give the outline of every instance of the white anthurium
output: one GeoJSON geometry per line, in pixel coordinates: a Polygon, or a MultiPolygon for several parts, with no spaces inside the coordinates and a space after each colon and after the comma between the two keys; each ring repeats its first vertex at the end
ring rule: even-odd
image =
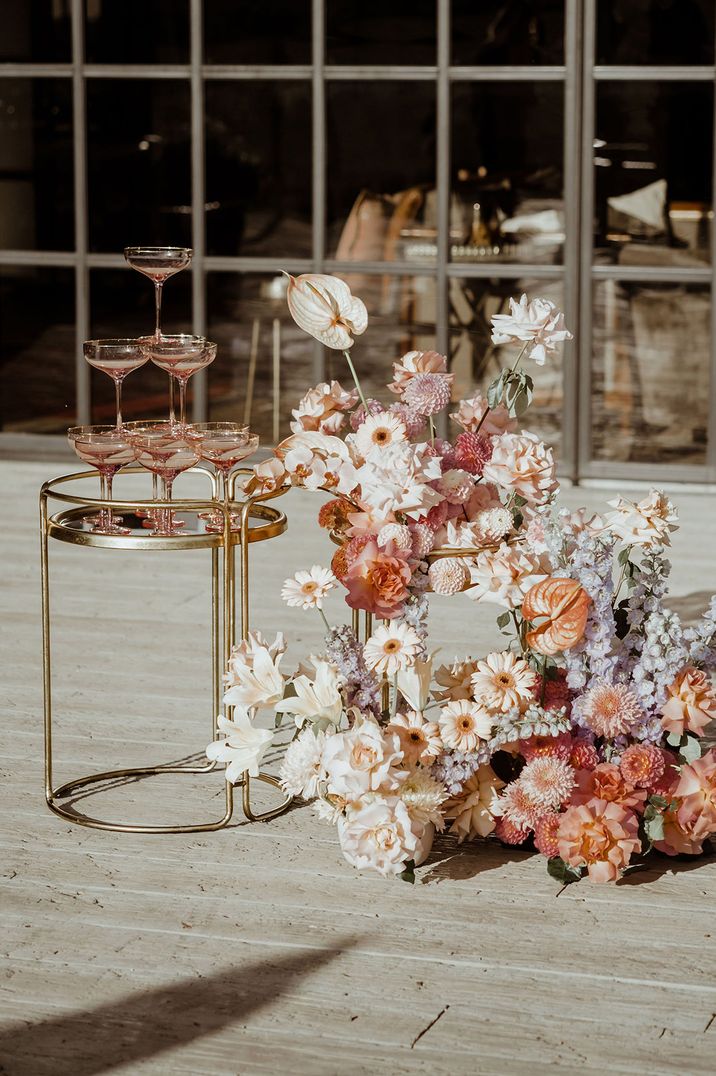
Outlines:
{"type": "Polygon", "coordinates": [[[291,682],[296,694],[279,701],[275,706],[276,713],[293,713],[297,727],[301,727],[307,722],[324,729],[331,725],[338,728],[343,710],[343,700],[339,689],[340,682],[336,668],[332,663],[319,659],[312,658],[316,671],[313,679],[306,675],[299,675],[291,682]]]}
{"type": "Polygon", "coordinates": [[[330,349],[342,351],[349,349],[354,343],[353,337],[360,335],[367,329],[368,315],[364,302],[352,294],[347,284],[339,278],[324,274],[303,274],[296,278],[286,273],[288,277],[287,300],[290,313],[298,326],[330,349]]]}
{"type": "Polygon", "coordinates": [[[423,711],[429,702],[433,660],[438,651],[436,650],[425,661],[417,661],[410,667],[398,672],[397,677],[397,685],[399,690],[411,709],[419,713],[423,711]]]}
{"type": "Polygon", "coordinates": [[[220,732],[224,733],[224,739],[214,741],[207,746],[206,755],[211,760],[226,763],[226,780],[233,784],[239,781],[246,771],[251,777],[258,777],[261,760],[274,735],[271,730],[255,727],[245,708],[238,708],[234,711],[232,720],[220,715],[218,719],[218,727],[220,732]]]}
{"type": "Polygon", "coordinates": [[[253,656],[252,665],[234,669],[236,682],[232,683],[223,696],[224,705],[253,708],[272,707],[283,698],[285,682],[279,668],[282,654],[273,655],[267,648],[258,648],[253,656]]]}

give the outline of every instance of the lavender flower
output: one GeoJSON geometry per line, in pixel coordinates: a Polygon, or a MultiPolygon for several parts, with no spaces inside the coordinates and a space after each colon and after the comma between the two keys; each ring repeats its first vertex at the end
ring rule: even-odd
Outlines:
{"type": "Polygon", "coordinates": [[[617,663],[618,654],[613,651],[616,638],[616,627],[612,605],[614,592],[613,573],[613,540],[602,536],[596,537],[585,530],[577,536],[569,567],[571,577],[575,578],[589,595],[591,599],[584,640],[577,646],[565,653],[568,686],[573,690],[582,690],[591,676],[609,679],[617,663]]]}
{"type": "Polygon", "coordinates": [[[420,657],[425,658],[428,652],[428,625],[429,601],[426,593],[419,596],[415,595],[405,603],[401,620],[416,631],[421,640],[422,646],[420,657]]]}
{"type": "Polygon", "coordinates": [[[708,671],[716,669],[716,647],[714,647],[714,641],[716,634],[716,595],[714,595],[705,614],[695,627],[685,629],[683,635],[684,641],[689,644],[688,658],[690,664],[699,666],[708,671]]]}
{"type": "Polygon", "coordinates": [[[363,713],[371,712],[378,718],[381,712],[381,694],[379,685],[371,671],[366,666],[362,647],[351,628],[346,625],[332,628],[326,637],[326,657],[337,666],[343,682],[347,707],[356,706],[363,713]]]}
{"type": "Polygon", "coordinates": [[[490,754],[519,739],[527,739],[533,736],[555,736],[570,730],[571,724],[565,708],[545,710],[542,706],[535,703],[528,706],[523,714],[516,707],[496,718],[498,728],[488,743],[490,754]]]}
{"type": "Polygon", "coordinates": [[[463,786],[482,764],[489,762],[491,753],[487,746],[481,746],[476,752],[465,752],[458,750],[446,752],[434,763],[430,770],[431,775],[445,786],[450,796],[457,796],[461,791],[463,786]]]}

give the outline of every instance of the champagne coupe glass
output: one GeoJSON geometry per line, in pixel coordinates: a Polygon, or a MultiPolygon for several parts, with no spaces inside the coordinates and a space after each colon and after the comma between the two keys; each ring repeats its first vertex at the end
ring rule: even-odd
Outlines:
{"type": "Polygon", "coordinates": [[[85,341],[83,348],[85,359],[93,367],[101,370],[111,377],[115,385],[116,407],[116,428],[119,432],[122,426],[121,405],[121,392],[123,380],[129,373],[145,364],[150,357],[144,354],[137,339],[102,339],[85,341]]]}
{"type": "MultiPolygon", "coordinates": [[[[190,429],[195,432],[199,439],[199,452],[202,459],[213,464],[221,476],[222,499],[227,512],[230,506],[229,493],[229,474],[233,467],[256,451],[259,441],[258,435],[250,434],[248,426],[239,423],[223,422],[207,422],[193,425],[190,429]]],[[[207,530],[223,530],[225,517],[222,513],[213,513],[207,523],[207,530]]],[[[236,517],[232,514],[230,518],[232,530],[235,526],[236,517]]]]}
{"type": "Polygon", "coordinates": [[[180,334],[164,336],[157,340],[151,337],[141,338],[141,346],[145,355],[157,366],[179,382],[179,423],[176,422],[171,399],[170,401],[170,424],[180,429],[186,428],[186,393],[188,380],[193,374],[209,365],[216,357],[217,345],[200,336],[180,334]]]}
{"type": "Polygon", "coordinates": [[[124,256],[129,265],[153,281],[155,290],[155,339],[161,339],[161,306],[163,285],[168,278],[188,267],[192,258],[193,252],[190,248],[177,247],[131,246],[124,249],[124,256]]]}
{"type": "MultiPolygon", "coordinates": [[[[148,470],[159,476],[163,480],[165,499],[171,502],[172,486],[177,475],[196,465],[199,459],[199,439],[191,430],[173,429],[163,423],[155,427],[147,427],[129,432],[129,438],[136,452],[136,460],[148,470]]],[[[174,520],[171,508],[162,510],[156,514],[153,535],[169,536],[177,533],[183,523],[174,520]]]]}
{"type": "MultiPolygon", "coordinates": [[[[85,425],[70,428],[67,435],[70,443],[79,457],[85,462],[93,466],[99,471],[101,498],[108,501],[112,501],[112,483],[115,473],[123,466],[135,460],[135,449],[124,432],[111,425],[85,425]]],[[[119,525],[122,519],[112,516],[111,509],[102,508],[98,517],[92,521],[91,530],[96,533],[122,535],[130,534],[130,530],[119,525]]]]}

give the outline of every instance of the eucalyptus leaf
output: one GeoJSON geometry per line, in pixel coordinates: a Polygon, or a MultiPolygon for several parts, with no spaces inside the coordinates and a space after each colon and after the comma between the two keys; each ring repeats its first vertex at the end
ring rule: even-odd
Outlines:
{"type": "Polygon", "coordinates": [[[549,858],[547,866],[548,874],[552,877],[566,885],[580,880],[582,876],[582,868],[569,866],[560,856],[549,858]]]}
{"type": "Polygon", "coordinates": [[[689,763],[694,761],[701,757],[702,751],[700,742],[697,737],[686,734],[680,748],[679,755],[680,760],[689,763]]]}
{"type": "Polygon", "coordinates": [[[402,880],[411,884],[415,884],[416,879],[415,874],[415,864],[413,860],[410,860],[406,862],[404,870],[400,874],[399,876],[402,880]]]}
{"type": "Polygon", "coordinates": [[[676,747],[680,747],[682,742],[682,737],[678,733],[670,732],[667,736],[667,743],[672,746],[676,747]]]}
{"type": "Polygon", "coordinates": [[[652,843],[663,840],[664,836],[664,823],[663,814],[658,812],[652,817],[645,820],[644,827],[645,832],[650,842],[652,843]]]}
{"type": "Polygon", "coordinates": [[[511,618],[509,612],[504,612],[497,617],[496,623],[499,628],[503,628],[507,626],[510,622],[511,618]]]}

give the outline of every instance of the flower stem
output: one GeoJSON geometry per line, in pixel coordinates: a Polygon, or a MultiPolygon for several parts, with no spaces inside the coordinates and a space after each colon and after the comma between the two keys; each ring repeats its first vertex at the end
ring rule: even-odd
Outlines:
{"type": "Polygon", "coordinates": [[[429,417],[430,439],[431,443],[434,447],[435,439],[435,426],[432,414],[429,417]]]}
{"type": "MultiPolygon", "coordinates": [[[[509,372],[511,374],[515,372],[528,345],[529,341],[527,341],[521,349],[509,372]]],[[[488,404],[474,432],[478,433],[487,416],[491,409],[491,408],[488,404]]]]}
{"type": "Polygon", "coordinates": [[[368,417],[369,412],[368,405],[361,386],[354,366],[348,351],[344,349],[343,353],[346,360],[361,401],[365,410],[366,417],[368,417]]]}
{"type": "Polygon", "coordinates": [[[630,544],[627,548],[627,556],[625,559],[617,586],[614,593],[613,607],[616,608],[618,597],[626,575],[630,555],[633,547],[630,544]]]}
{"type": "Polygon", "coordinates": [[[521,628],[515,611],[513,608],[510,612],[514,625],[517,638],[523,657],[525,654],[525,647],[523,642],[521,628]]]}
{"type": "Polygon", "coordinates": [[[317,606],[318,611],[323,621],[326,628],[327,632],[331,632],[331,627],[327,619],[323,610],[320,606],[317,606]]]}
{"type": "Polygon", "coordinates": [[[391,709],[391,719],[396,716],[398,700],[398,672],[396,671],[393,677],[393,695],[391,709]]]}

